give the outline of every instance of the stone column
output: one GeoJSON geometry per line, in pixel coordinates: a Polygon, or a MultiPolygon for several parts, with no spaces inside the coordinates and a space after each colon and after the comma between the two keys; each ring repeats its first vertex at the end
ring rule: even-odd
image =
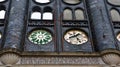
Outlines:
{"type": "MultiPolygon", "coordinates": [[[[97,50],[102,52],[102,51],[110,49],[116,49],[117,51],[117,47],[116,46],[113,32],[112,25],[108,17],[109,17],[107,12],[104,0],[86,0],[88,4],[89,9],[88,10],[90,11],[90,15],[88,15],[92,17],[89,19],[93,19],[91,21],[92,31],[95,33],[93,33],[94,35],[95,45],[97,50]]],[[[116,67],[120,62],[120,58],[118,54],[115,54],[111,52],[108,53],[103,55],[102,57],[103,61],[111,67],[116,67]]]]}
{"type": "Polygon", "coordinates": [[[27,8],[27,4],[29,0],[11,0],[10,9],[10,14],[7,16],[9,16],[8,21],[6,27],[6,32],[5,30],[6,34],[4,35],[6,35],[5,39],[5,43],[3,45],[3,50],[8,53],[4,53],[4,51],[1,57],[0,56],[0,61],[5,65],[8,67],[10,67],[18,62],[20,58],[18,54],[12,52],[14,51],[10,50],[10,52],[6,51],[7,48],[7,50],[12,49],[14,49],[20,51],[23,49],[20,47],[23,47],[22,42],[23,41],[22,38],[23,35],[22,35],[24,31],[26,22],[25,21],[25,17],[27,13],[26,14],[27,9],[25,8],[27,8]]]}
{"type": "Polygon", "coordinates": [[[27,9],[26,9],[28,1],[29,0],[11,0],[12,2],[11,1],[10,12],[8,20],[8,23],[6,28],[6,32],[5,43],[3,47],[3,49],[14,49],[21,50],[21,47],[24,45],[21,44],[23,40],[22,41],[22,36],[24,35],[22,35],[24,31],[23,31],[25,27],[24,27],[26,22],[25,21],[25,17],[27,9]]]}
{"type": "Polygon", "coordinates": [[[86,0],[87,2],[88,8],[88,12],[90,12],[90,16],[89,14],[91,20],[91,24],[92,30],[94,33],[93,32],[94,36],[93,35],[95,42],[96,49],[95,47],[95,49],[99,50],[97,51],[102,51],[108,49],[116,49],[115,40],[114,38],[112,26],[110,21],[108,17],[109,17],[107,13],[107,12],[104,0],[86,0]]]}

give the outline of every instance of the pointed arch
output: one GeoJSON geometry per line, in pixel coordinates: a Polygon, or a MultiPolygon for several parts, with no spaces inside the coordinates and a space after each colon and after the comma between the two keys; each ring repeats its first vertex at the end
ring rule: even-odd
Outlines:
{"type": "Polygon", "coordinates": [[[76,8],[75,13],[76,20],[84,20],[85,18],[84,19],[84,14],[83,10],[79,9],[77,9],[76,8]]]}
{"type": "Polygon", "coordinates": [[[64,10],[63,15],[63,20],[72,20],[73,18],[72,19],[73,14],[72,16],[72,10],[68,8],[64,10]]]}
{"type": "Polygon", "coordinates": [[[31,15],[31,19],[36,19],[37,20],[41,19],[41,13],[39,12],[33,12],[31,15]]]}
{"type": "Polygon", "coordinates": [[[53,14],[49,12],[45,12],[44,14],[43,12],[43,20],[52,20],[53,18],[53,14]]]}
{"type": "Polygon", "coordinates": [[[0,19],[5,19],[6,10],[4,9],[6,9],[5,6],[1,5],[3,6],[0,6],[0,19]]]}
{"type": "Polygon", "coordinates": [[[115,9],[113,9],[109,12],[111,13],[112,21],[120,21],[120,13],[115,9]]]}
{"type": "Polygon", "coordinates": [[[53,20],[53,13],[51,8],[49,7],[45,7],[44,10],[43,16],[43,20],[53,20]]]}
{"type": "Polygon", "coordinates": [[[41,11],[39,7],[37,6],[35,6],[32,10],[31,19],[34,20],[40,20],[41,18],[41,12],[39,11],[41,11]]]}

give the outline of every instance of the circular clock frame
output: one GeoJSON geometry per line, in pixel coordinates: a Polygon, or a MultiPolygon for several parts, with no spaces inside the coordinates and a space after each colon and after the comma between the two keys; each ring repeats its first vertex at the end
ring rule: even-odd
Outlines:
{"type": "Polygon", "coordinates": [[[40,30],[35,30],[30,33],[28,37],[29,41],[33,43],[34,44],[40,45],[44,45],[49,43],[53,40],[52,35],[49,31],[45,30],[38,29],[40,30]]]}
{"type": "Polygon", "coordinates": [[[88,38],[85,32],[84,32],[80,30],[70,30],[66,32],[64,36],[64,40],[69,43],[73,45],[80,45],[88,42],[88,38]]]}

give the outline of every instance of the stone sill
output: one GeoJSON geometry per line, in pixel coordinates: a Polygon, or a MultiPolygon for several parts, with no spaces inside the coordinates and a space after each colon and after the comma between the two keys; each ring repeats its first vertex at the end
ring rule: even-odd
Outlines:
{"type": "Polygon", "coordinates": [[[6,49],[8,50],[4,50],[0,51],[0,55],[7,53],[13,53],[17,54],[21,56],[66,56],[79,57],[100,57],[106,54],[112,53],[120,55],[120,51],[118,50],[116,50],[110,49],[99,52],[59,52],[61,53],[55,52],[43,52],[39,51],[41,52],[37,51],[26,52],[28,51],[24,52],[26,51],[19,51],[15,49],[6,49]]]}

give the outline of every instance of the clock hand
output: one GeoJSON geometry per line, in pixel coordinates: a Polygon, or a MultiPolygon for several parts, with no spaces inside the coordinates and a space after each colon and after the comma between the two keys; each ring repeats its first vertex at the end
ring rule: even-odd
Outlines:
{"type": "Polygon", "coordinates": [[[77,34],[75,35],[75,34],[72,36],[68,38],[73,38],[76,37],[75,38],[80,35],[79,33],[77,34]]]}
{"type": "Polygon", "coordinates": [[[81,44],[81,40],[77,37],[76,38],[81,44]]]}

